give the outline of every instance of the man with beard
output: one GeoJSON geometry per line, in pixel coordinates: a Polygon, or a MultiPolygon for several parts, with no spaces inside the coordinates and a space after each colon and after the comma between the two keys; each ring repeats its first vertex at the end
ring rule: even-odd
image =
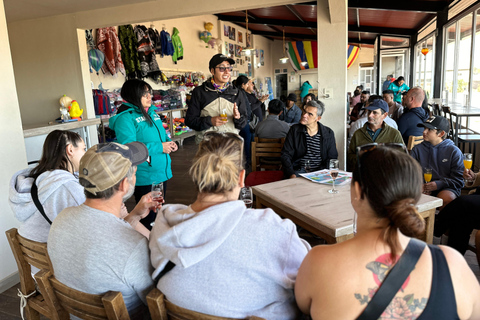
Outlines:
{"type": "MultiPolygon", "coordinates": [[[[145,145],[139,142],[133,142],[125,145],[116,143],[100,144],[90,148],[80,160],[79,171],[79,182],[84,188],[86,199],[82,205],[64,209],[57,217],[51,227],[48,240],[48,250],[52,263],[55,277],[64,284],[77,290],[93,294],[100,294],[109,291],[121,291],[132,320],[148,312],[146,306],[146,296],[153,286],[151,275],[153,270],[149,260],[148,239],[133,229],[131,224],[122,219],[122,204],[134,193],[136,166],[147,160],[148,151],[145,145]]],[[[146,214],[152,209],[156,209],[160,204],[148,196],[146,203],[140,202],[134,210],[139,210],[138,206],[142,205],[141,211],[146,214]]]]}
{"type": "Polygon", "coordinates": [[[347,170],[352,172],[355,167],[357,156],[356,152],[358,147],[370,143],[398,143],[403,144],[403,140],[399,131],[393,128],[384,122],[385,119],[388,115],[389,106],[384,100],[376,99],[366,108],[368,112],[368,119],[364,126],[356,131],[353,135],[348,150],[348,163],[347,170]]]}

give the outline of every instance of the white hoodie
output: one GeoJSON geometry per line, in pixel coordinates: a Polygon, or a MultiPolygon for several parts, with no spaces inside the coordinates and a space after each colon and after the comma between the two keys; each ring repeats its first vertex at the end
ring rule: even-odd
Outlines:
{"type": "Polygon", "coordinates": [[[229,201],[196,213],[188,205],[165,205],[158,214],[150,236],[151,262],[155,269],[152,276],[154,280],[170,259],[176,266],[162,277],[157,286],[171,302],[181,307],[199,312],[223,317],[242,318],[253,315],[269,319],[295,319],[299,313],[295,302],[293,290],[298,269],[311,246],[298,236],[295,225],[288,219],[282,220],[272,209],[247,209],[242,201],[229,201]]]}
{"type": "MultiPolygon", "coordinates": [[[[47,242],[50,225],[36,208],[31,195],[31,189],[33,182],[33,178],[29,177],[30,169],[24,169],[14,174],[10,182],[9,191],[9,203],[17,219],[22,223],[19,229],[19,234],[28,239],[39,242],[47,242]]],[[[70,172],[63,170],[55,170],[45,172],[38,177],[36,183],[38,190],[38,197],[48,218],[53,222],[56,217],[64,208],[81,205],[85,200],[84,189],[79,183],[77,178],[70,172]]]]}

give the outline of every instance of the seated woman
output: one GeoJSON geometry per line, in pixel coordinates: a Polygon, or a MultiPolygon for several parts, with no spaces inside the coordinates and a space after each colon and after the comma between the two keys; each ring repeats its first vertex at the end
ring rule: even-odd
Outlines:
{"type": "Polygon", "coordinates": [[[293,289],[298,268],[310,248],[308,244],[298,236],[295,225],[289,220],[283,220],[270,209],[247,209],[242,201],[238,201],[239,191],[244,185],[245,171],[242,162],[242,148],[243,142],[237,134],[230,133],[224,134],[208,132],[200,145],[189,173],[198,191],[197,200],[189,206],[179,204],[175,205],[165,205],[158,214],[150,238],[151,262],[155,269],[152,278],[159,279],[157,286],[172,303],[184,308],[211,315],[235,318],[243,318],[252,315],[269,319],[296,319],[299,314],[294,298],[293,289]],[[174,267],[162,276],[167,264],[174,267]]]}
{"type": "MultiPolygon", "coordinates": [[[[56,130],[48,134],[43,145],[42,155],[38,165],[34,169],[27,168],[15,173],[10,182],[9,203],[16,217],[21,223],[18,231],[20,235],[28,239],[39,242],[47,242],[50,226],[55,217],[65,208],[80,205],[85,201],[84,188],[78,182],[78,171],[80,160],[86,150],[85,143],[79,134],[70,131],[56,130]],[[35,182],[37,189],[38,205],[34,202],[32,194],[32,187],[35,182]],[[40,212],[39,206],[45,213],[40,212]]],[[[148,230],[143,228],[137,223],[142,216],[146,214],[145,210],[157,203],[149,195],[129,214],[124,209],[125,219],[138,231],[148,237],[148,230]]]]}
{"type": "MultiPolygon", "coordinates": [[[[457,250],[464,255],[468,247],[470,236],[474,229],[480,229],[480,188],[477,188],[473,194],[459,197],[451,202],[440,211],[436,218],[434,229],[434,235],[438,237],[448,231],[448,240],[447,245],[457,250]]],[[[480,174],[476,173],[468,169],[464,169],[463,177],[466,181],[464,186],[469,187],[476,187],[480,186],[480,174]]],[[[480,257],[476,257],[480,262],[480,257]]]]}
{"type": "Polygon", "coordinates": [[[295,293],[298,305],[303,312],[310,315],[314,319],[480,319],[480,286],[472,271],[459,253],[449,247],[429,245],[427,250],[424,243],[411,237],[424,233],[424,223],[415,206],[421,196],[422,182],[422,172],[420,166],[407,154],[385,147],[370,148],[359,151],[351,186],[351,203],[358,216],[356,226],[358,231],[353,239],[332,246],[317,246],[310,251],[299,270],[295,287],[295,293]],[[399,275],[408,264],[413,271],[407,269],[403,276],[399,275]]]}

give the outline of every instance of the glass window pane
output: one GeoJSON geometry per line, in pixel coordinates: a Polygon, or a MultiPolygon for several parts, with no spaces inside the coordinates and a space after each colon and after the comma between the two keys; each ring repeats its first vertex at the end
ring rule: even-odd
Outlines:
{"type": "Polygon", "coordinates": [[[456,39],[456,24],[451,25],[446,31],[445,59],[445,69],[444,88],[448,93],[448,101],[451,101],[453,98],[453,92],[454,70],[454,62],[456,39]]]}
{"type": "Polygon", "coordinates": [[[388,36],[381,36],[381,43],[380,48],[382,49],[395,48],[408,47],[410,44],[410,40],[409,38],[405,38],[388,36]]]}
{"type": "Polygon", "coordinates": [[[434,36],[430,37],[426,41],[425,47],[429,49],[428,53],[425,56],[425,72],[424,76],[425,82],[424,89],[428,97],[433,97],[433,78],[434,62],[435,50],[434,36]]]}
{"type": "Polygon", "coordinates": [[[480,10],[478,10],[476,14],[475,38],[474,59],[473,73],[471,99],[471,105],[476,106],[480,106],[480,10]]]}
{"type": "Polygon", "coordinates": [[[456,94],[456,102],[463,104],[467,103],[469,88],[470,69],[471,55],[472,31],[472,19],[473,15],[469,14],[459,21],[459,29],[461,29],[456,32],[460,32],[460,38],[458,56],[457,83],[456,94]]]}

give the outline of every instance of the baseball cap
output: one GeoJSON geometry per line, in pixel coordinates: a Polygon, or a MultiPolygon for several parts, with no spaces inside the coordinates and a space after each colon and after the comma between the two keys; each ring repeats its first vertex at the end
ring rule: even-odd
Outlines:
{"type": "Polygon", "coordinates": [[[115,142],[98,144],[89,149],[83,156],[80,161],[79,170],[79,183],[88,191],[93,194],[109,189],[119,183],[126,175],[131,166],[135,166],[140,164],[147,160],[148,156],[148,150],[144,144],[140,142],[134,142],[123,145],[115,142]]]}
{"type": "Polygon", "coordinates": [[[292,93],[290,93],[287,98],[287,100],[293,101],[295,102],[297,101],[297,97],[296,94],[292,93]]]}
{"type": "Polygon", "coordinates": [[[441,130],[448,132],[449,130],[449,121],[445,118],[441,116],[431,116],[431,117],[424,122],[425,123],[417,124],[417,127],[425,127],[430,129],[441,130]]]}
{"type": "Polygon", "coordinates": [[[376,99],[367,107],[365,108],[368,110],[372,110],[381,109],[386,112],[390,111],[389,110],[389,107],[387,103],[382,99],[376,99]]]}
{"type": "Polygon", "coordinates": [[[216,66],[225,61],[229,62],[231,66],[232,65],[235,64],[235,61],[227,56],[220,53],[215,55],[211,58],[211,59],[209,63],[209,69],[215,68],[216,66]]]}

